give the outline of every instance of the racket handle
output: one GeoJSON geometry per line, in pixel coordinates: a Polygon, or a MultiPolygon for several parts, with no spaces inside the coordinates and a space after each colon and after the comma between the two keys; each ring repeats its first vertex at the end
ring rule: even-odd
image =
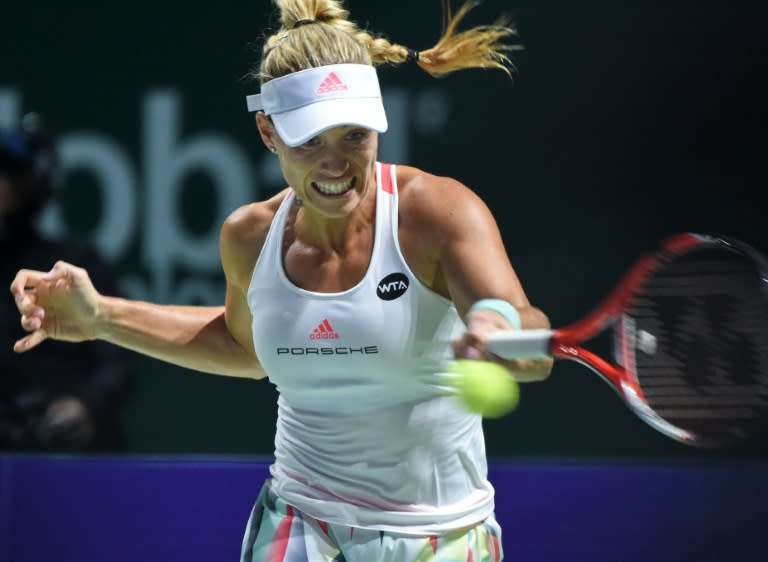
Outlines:
{"type": "Polygon", "coordinates": [[[486,336],[486,350],[505,359],[539,359],[552,357],[550,350],[550,344],[554,331],[547,329],[532,329],[528,330],[508,330],[493,332],[486,336]]]}

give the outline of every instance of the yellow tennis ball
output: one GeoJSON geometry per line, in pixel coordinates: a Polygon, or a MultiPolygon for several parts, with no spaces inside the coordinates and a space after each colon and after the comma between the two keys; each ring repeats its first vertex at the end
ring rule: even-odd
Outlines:
{"type": "Polygon", "coordinates": [[[517,382],[504,367],[494,362],[463,359],[459,359],[448,365],[448,371],[460,376],[455,378],[455,385],[461,398],[469,410],[480,414],[485,417],[492,418],[500,417],[515,409],[519,402],[519,387],[517,382]]]}

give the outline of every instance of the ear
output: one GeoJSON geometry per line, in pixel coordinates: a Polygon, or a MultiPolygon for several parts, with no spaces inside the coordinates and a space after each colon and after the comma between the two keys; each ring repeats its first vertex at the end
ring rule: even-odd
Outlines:
{"type": "Polygon", "coordinates": [[[255,115],[256,124],[263,142],[270,151],[274,151],[276,145],[275,140],[279,138],[272,122],[264,113],[263,111],[258,111],[255,115]]]}

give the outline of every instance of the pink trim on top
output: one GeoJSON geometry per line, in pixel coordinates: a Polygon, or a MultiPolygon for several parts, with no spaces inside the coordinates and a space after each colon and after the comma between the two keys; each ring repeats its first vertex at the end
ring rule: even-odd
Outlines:
{"type": "Polygon", "coordinates": [[[381,163],[381,188],[385,193],[393,194],[394,192],[393,182],[391,176],[391,164],[381,163]]]}

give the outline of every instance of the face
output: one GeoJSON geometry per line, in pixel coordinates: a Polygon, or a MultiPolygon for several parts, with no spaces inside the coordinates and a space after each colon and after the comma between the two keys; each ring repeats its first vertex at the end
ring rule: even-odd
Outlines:
{"type": "Polygon", "coordinates": [[[303,202],[305,209],[310,209],[330,218],[341,218],[352,213],[375,184],[375,166],[378,143],[378,132],[357,126],[341,126],[325,131],[298,147],[290,147],[284,144],[272,127],[270,138],[264,140],[276,148],[284,178],[303,202]]]}

